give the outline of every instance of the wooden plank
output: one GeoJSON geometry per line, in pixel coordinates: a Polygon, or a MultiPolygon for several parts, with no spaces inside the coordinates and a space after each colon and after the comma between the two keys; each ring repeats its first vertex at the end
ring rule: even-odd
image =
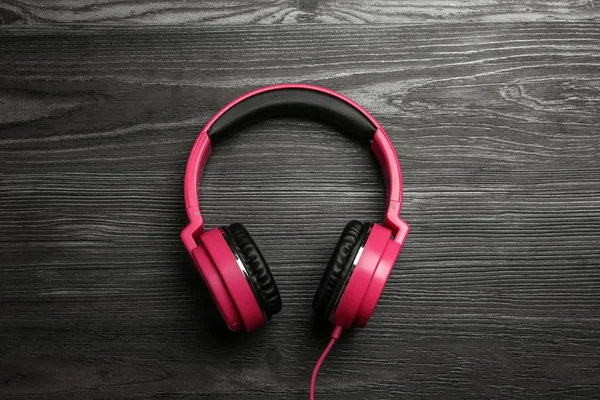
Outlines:
{"type": "Polygon", "coordinates": [[[326,362],[318,381],[319,398],[592,398],[600,396],[600,196],[600,73],[600,26],[591,23],[471,24],[440,26],[309,26],[199,27],[124,27],[15,26],[0,28],[0,391],[2,399],[60,398],[305,399],[311,370],[325,343],[329,330],[313,321],[310,301],[337,237],[348,219],[379,221],[384,207],[383,183],[369,152],[323,125],[299,120],[267,121],[231,137],[215,149],[201,186],[201,203],[209,227],[242,221],[251,231],[273,269],[283,296],[284,308],[265,329],[252,335],[227,334],[177,235],[186,222],[182,196],[183,169],[192,144],[203,123],[227,101],[251,88],[280,81],[306,81],[337,89],[365,105],[388,129],[402,162],[406,187],[404,216],[413,229],[370,326],[344,335],[326,362]]]}
{"type": "Polygon", "coordinates": [[[233,0],[225,2],[219,0],[199,1],[95,0],[72,1],[50,0],[5,0],[0,3],[0,23],[28,24],[53,22],[70,23],[91,23],[166,24],[193,23],[234,25],[251,23],[268,24],[310,24],[314,23],[353,24],[396,23],[402,24],[476,21],[483,22],[513,22],[598,20],[599,9],[593,0],[570,1],[560,0],[549,2],[541,0],[473,0],[457,2],[441,2],[437,0],[426,0],[409,2],[397,0],[381,0],[377,1],[357,0],[348,1],[336,0],[255,0],[251,1],[233,0]]]}

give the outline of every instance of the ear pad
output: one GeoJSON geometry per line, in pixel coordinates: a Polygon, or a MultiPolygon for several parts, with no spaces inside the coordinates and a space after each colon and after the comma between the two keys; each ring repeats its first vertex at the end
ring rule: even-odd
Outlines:
{"type": "Polygon", "coordinates": [[[250,275],[250,279],[254,285],[260,298],[261,307],[266,314],[268,318],[280,311],[282,306],[279,291],[269,268],[263,256],[246,228],[241,223],[235,223],[227,227],[222,228],[232,244],[245,267],[250,275]]]}
{"type": "Polygon", "coordinates": [[[345,227],[340,237],[326,268],[317,291],[313,300],[313,308],[316,314],[328,319],[334,306],[343,284],[351,269],[353,260],[355,258],[361,243],[366,235],[371,224],[364,224],[355,220],[351,220],[345,227]]]}

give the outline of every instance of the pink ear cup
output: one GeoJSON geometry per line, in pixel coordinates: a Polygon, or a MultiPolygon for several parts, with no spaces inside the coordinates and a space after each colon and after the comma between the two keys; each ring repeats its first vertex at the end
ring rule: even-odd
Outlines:
{"type": "Polygon", "coordinates": [[[388,240],[384,251],[377,266],[362,302],[358,310],[355,322],[356,326],[361,327],[365,327],[372,314],[381,295],[397,259],[401,249],[401,245],[393,240],[388,240]]]}
{"type": "Polygon", "coordinates": [[[216,267],[211,259],[202,245],[192,249],[192,258],[197,268],[204,280],[226,324],[231,331],[240,331],[243,327],[239,314],[227,289],[216,267]]]}
{"type": "Polygon", "coordinates": [[[220,229],[213,229],[200,236],[200,241],[217,270],[227,291],[228,296],[232,299],[236,309],[246,331],[251,332],[264,325],[265,319],[248,281],[236,259],[231,249],[224,238],[220,229]]]}
{"type": "Polygon", "coordinates": [[[355,322],[359,326],[364,326],[372,314],[400,250],[400,245],[391,239],[392,233],[389,229],[378,224],[374,224],[356,265],[350,276],[332,317],[331,322],[346,329],[350,328],[355,322]]]}

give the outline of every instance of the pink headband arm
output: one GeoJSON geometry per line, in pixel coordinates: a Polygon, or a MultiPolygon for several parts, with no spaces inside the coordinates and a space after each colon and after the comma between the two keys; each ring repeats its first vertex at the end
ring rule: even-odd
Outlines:
{"type": "MultiPolygon", "coordinates": [[[[371,144],[371,148],[381,168],[387,188],[388,200],[384,223],[395,235],[395,241],[402,243],[408,233],[409,226],[399,218],[402,200],[402,175],[399,160],[390,139],[381,126],[365,109],[350,99],[336,92],[321,87],[305,84],[281,84],[261,88],[248,93],[236,99],[227,105],[214,115],[201,132],[193,147],[187,163],[184,181],[184,195],[187,212],[190,222],[189,231],[195,239],[204,232],[204,224],[199,208],[197,186],[207,161],[211,153],[211,144],[208,132],[212,125],[226,112],[239,103],[251,97],[265,92],[283,89],[306,89],[324,93],[342,100],[362,113],[373,125],[376,129],[371,144]]],[[[196,245],[190,241],[185,247],[192,248],[196,245]]]]}

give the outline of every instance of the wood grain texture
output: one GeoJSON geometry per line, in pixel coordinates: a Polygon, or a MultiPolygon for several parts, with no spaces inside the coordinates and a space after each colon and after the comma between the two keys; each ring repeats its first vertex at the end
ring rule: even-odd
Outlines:
{"type": "Polygon", "coordinates": [[[250,229],[272,268],[282,292],[284,308],[266,328],[252,335],[228,334],[178,237],[186,222],[182,193],[183,170],[192,144],[203,123],[226,102],[252,88],[281,81],[311,82],[336,89],[362,103],[388,129],[402,162],[406,188],[404,216],[413,229],[369,327],[345,334],[326,361],[318,381],[319,399],[473,398],[584,399],[600,397],[600,25],[591,23],[471,24],[436,26],[341,26],[129,27],[12,26],[0,28],[0,398],[5,399],[230,399],[306,399],[311,370],[327,340],[327,329],[313,320],[310,302],[336,239],[349,218],[379,221],[385,204],[381,178],[369,152],[324,126],[300,120],[267,121],[229,138],[215,150],[201,185],[201,204],[209,227],[241,221],[250,229]]]}
{"type": "Polygon", "coordinates": [[[224,2],[220,0],[200,1],[174,0],[166,1],[127,0],[0,0],[0,23],[10,23],[25,24],[54,22],[85,23],[177,24],[184,23],[222,24],[231,25],[254,23],[267,24],[294,24],[319,23],[350,24],[448,22],[484,21],[495,22],[599,20],[600,11],[595,0],[557,0],[550,2],[542,0],[474,0],[453,2],[436,0],[408,1],[392,0],[355,0],[351,1],[333,0],[254,0],[250,1],[232,0],[224,2]]]}

